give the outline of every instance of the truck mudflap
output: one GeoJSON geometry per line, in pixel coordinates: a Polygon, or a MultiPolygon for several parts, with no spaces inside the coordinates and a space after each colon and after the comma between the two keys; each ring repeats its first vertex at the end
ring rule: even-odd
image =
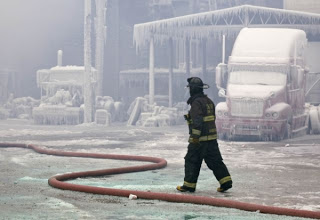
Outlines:
{"type": "Polygon", "coordinates": [[[280,140],[284,139],[288,132],[287,124],[287,120],[268,120],[260,119],[238,120],[240,119],[218,120],[217,118],[216,122],[218,134],[218,138],[223,139],[231,140],[238,139],[257,139],[266,141],[271,140],[280,140]]]}

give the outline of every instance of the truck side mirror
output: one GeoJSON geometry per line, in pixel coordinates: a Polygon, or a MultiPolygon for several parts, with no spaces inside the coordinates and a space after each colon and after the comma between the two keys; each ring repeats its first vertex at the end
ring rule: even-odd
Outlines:
{"type": "Polygon", "coordinates": [[[227,80],[227,76],[228,72],[227,68],[227,64],[221,63],[216,67],[216,82],[217,88],[224,88],[227,80]]]}
{"type": "Polygon", "coordinates": [[[274,98],[275,96],[275,92],[271,91],[273,92],[270,92],[270,98],[274,98]]]}
{"type": "Polygon", "coordinates": [[[219,89],[218,96],[221,97],[226,98],[226,94],[224,89],[219,89]]]}
{"type": "Polygon", "coordinates": [[[222,78],[221,69],[218,65],[216,68],[216,82],[217,88],[221,88],[222,86],[222,78]]]}
{"type": "Polygon", "coordinates": [[[290,78],[292,83],[294,87],[294,89],[297,89],[302,88],[305,81],[305,70],[303,69],[299,66],[292,66],[290,72],[290,78]]]}
{"type": "Polygon", "coordinates": [[[298,85],[301,89],[303,87],[305,75],[305,71],[301,68],[299,68],[298,71],[298,85]]]}

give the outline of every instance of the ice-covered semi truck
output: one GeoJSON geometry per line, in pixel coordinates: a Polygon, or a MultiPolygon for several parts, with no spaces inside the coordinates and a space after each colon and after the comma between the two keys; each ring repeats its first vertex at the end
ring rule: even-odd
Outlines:
{"type": "Polygon", "coordinates": [[[216,82],[219,89],[219,96],[226,98],[226,101],[218,103],[216,107],[216,122],[219,138],[224,139],[240,139],[245,140],[249,139],[272,140],[280,140],[308,132],[309,126],[309,109],[305,104],[305,97],[306,75],[309,69],[306,67],[304,55],[307,44],[307,39],[304,31],[295,29],[265,28],[243,28],[240,32],[234,44],[231,56],[229,57],[228,64],[219,64],[216,69],[216,82]]]}

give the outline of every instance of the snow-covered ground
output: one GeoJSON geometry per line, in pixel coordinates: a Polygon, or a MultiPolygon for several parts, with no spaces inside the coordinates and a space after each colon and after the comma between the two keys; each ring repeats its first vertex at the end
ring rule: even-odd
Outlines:
{"type": "MultiPolygon", "coordinates": [[[[80,158],[60,157],[38,154],[28,149],[12,148],[1,148],[0,153],[0,219],[225,219],[229,220],[238,219],[301,219],[303,218],[270,215],[242,211],[234,209],[213,207],[204,205],[182,204],[151,200],[130,200],[126,198],[101,195],[96,195],[57,189],[50,187],[47,182],[48,178],[59,173],[111,168],[135,165],[142,162],[80,158]]],[[[184,170],[184,157],[186,153],[188,135],[186,126],[177,126],[162,128],[127,127],[123,124],[114,124],[108,127],[91,124],[86,124],[75,126],[46,126],[34,125],[31,121],[21,120],[1,120],[0,125],[0,142],[21,143],[31,143],[62,150],[71,151],[134,155],[142,155],[166,158],[168,165],[165,169],[135,173],[73,180],[78,183],[96,186],[170,193],[179,193],[174,188],[179,184],[183,184],[184,170]]],[[[229,142],[219,141],[220,149],[234,181],[234,187],[229,192],[221,194],[216,192],[218,184],[211,171],[203,164],[195,195],[206,196],[266,205],[316,211],[320,211],[320,135],[311,135],[280,142],[229,142]]]]}

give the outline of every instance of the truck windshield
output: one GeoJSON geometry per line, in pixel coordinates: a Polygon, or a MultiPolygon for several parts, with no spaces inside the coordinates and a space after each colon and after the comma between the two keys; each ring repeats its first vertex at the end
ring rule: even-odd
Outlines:
{"type": "Polygon", "coordinates": [[[286,74],[278,72],[268,72],[248,71],[236,71],[230,73],[229,82],[230,84],[247,85],[285,85],[286,83],[286,74]]]}

